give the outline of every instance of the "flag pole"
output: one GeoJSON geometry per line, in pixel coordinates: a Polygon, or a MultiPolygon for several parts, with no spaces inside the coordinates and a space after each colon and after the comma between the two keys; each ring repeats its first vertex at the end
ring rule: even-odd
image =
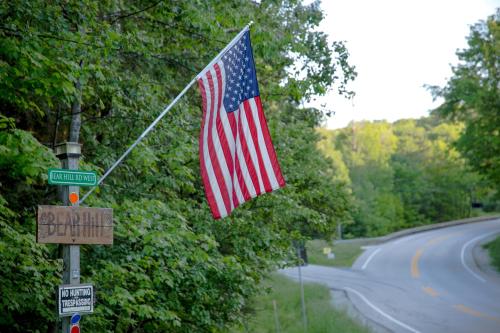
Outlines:
{"type": "Polygon", "coordinates": [[[208,68],[218,61],[223,54],[230,48],[236,44],[239,39],[249,28],[253,23],[251,20],[226,47],[221,51],[219,53],[205,68],[190,81],[187,85],[175,98],[160,114],[144,131],[138,138],[122,155],[105,173],[99,180],[96,185],[91,188],[78,202],[80,206],[83,202],[125,158],[144,138],[170,110],[197,80],[208,68]]]}
{"type": "Polygon", "coordinates": [[[233,40],[221,51],[220,51],[218,55],[196,76],[196,80],[200,77],[205,73],[207,69],[214,65],[221,57],[226,51],[236,44],[236,43],[246,31],[248,31],[250,26],[255,22],[251,21],[233,38],[233,40]]]}

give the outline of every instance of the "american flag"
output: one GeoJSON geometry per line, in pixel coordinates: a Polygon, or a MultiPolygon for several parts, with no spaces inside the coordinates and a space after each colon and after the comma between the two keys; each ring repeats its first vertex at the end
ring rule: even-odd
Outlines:
{"type": "Polygon", "coordinates": [[[225,217],[241,204],[259,195],[285,186],[262,108],[248,29],[233,45],[197,77],[203,103],[203,115],[199,143],[201,171],[207,200],[215,219],[225,217]]]}

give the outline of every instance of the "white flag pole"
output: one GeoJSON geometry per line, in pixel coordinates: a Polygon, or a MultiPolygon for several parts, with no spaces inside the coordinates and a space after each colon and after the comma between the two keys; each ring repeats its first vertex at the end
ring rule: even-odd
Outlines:
{"type": "Polygon", "coordinates": [[[218,61],[225,52],[234,45],[249,28],[253,23],[253,21],[249,21],[251,22],[241,30],[235,38],[221,51],[219,53],[202,71],[191,80],[188,84],[175,98],[161,113],[146,129],[138,138],[122,155],[105,173],[99,180],[95,186],[93,187],[79,200],[78,205],[81,205],[86,198],[101,184],[104,180],[143,139],[171,109],[187,91],[208,68],[218,61]]]}
{"type": "Polygon", "coordinates": [[[248,31],[250,26],[254,23],[251,20],[248,25],[244,27],[232,41],[221,51],[219,53],[196,77],[197,80],[200,77],[205,73],[207,69],[213,66],[221,57],[226,51],[236,44],[236,43],[246,31],[248,31]]]}

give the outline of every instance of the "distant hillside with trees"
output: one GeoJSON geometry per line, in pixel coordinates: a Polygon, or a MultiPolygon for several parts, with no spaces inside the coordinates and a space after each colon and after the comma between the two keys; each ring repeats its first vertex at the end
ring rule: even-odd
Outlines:
{"type": "Polygon", "coordinates": [[[352,221],[345,221],[344,228],[344,237],[379,236],[405,228],[472,216],[479,211],[472,206],[483,206],[484,210],[499,209],[498,204],[494,197],[496,193],[493,186],[474,171],[454,145],[464,129],[464,124],[446,121],[435,116],[415,120],[410,119],[389,123],[385,121],[365,122],[353,122],[346,128],[334,130],[319,129],[322,139],[317,146],[329,158],[336,172],[335,179],[348,184],[355,202],[355,210],[352,221]]]}
{"type": "Polygon", "coordinates": [[[317,145],[330,160],[335,171],[335,179],[349,185],[356,206],[352,221],[346,221],[344,229],[347,237],[376,236],[408,227],[471,216],[477,213],[473,208],[489,211],[500,210],[500,36],[500,7],[492,16],[471,26],[467,48],[457,51],[459,63],[452,66],[453,74],[444,87],[428,86],[434,97],[443,99],[442,105],[431,112],[431,116],[415,120],[401,120],[391,124],[384,121],[351,123],[347,128],[331,131],[324,129],[319,130],[324,139],[317,145]]]}

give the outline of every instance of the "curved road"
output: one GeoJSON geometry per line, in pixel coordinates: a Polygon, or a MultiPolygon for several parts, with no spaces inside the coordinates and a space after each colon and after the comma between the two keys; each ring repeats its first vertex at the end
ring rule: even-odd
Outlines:
{"type": "MultiPolygon", "coordinates": [[[[433,230],[404,237],[369,248],[355,263],[352,269],[341,269],[312,265],[301,268],[304,280],[327,284],[330,288],[344,290],[355,307],[367,317],[393,332],[452,333],[500,333],[500,278],[494,274],[487,274],[478,267],[472,253],[476,245],[489,239],[500,233],[500,220],[491,220],[433,230]]],[[[297,267],[283,270],[284,274],[297,279],[297,267]]]]}

